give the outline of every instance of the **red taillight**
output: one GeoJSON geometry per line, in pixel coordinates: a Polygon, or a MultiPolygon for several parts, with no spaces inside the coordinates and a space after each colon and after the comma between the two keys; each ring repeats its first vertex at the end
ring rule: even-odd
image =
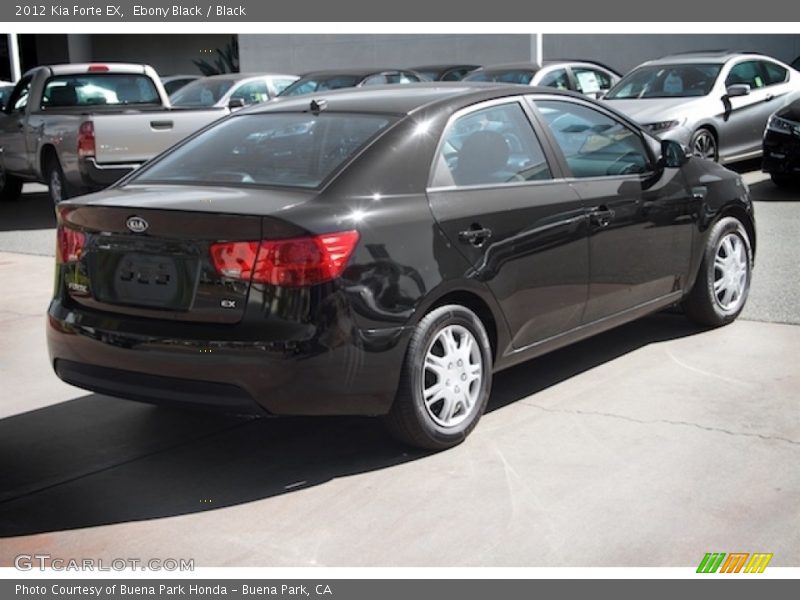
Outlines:
{"type": "Polygon", "coordinates": [[[109,67],[107,65],[99,64],[92,64],[88,66],[88,72],[107,72],[109,71],[109,67]]]}
{"type": "Polygon", "coordinates": [[[300,287],[314,285],[335,279],[341,275],[359,239],[358,231],[346,231],[315,236],[279,240],[263,240],[259,242],[232,242],[213,244],[210,249],[213,262],[218,272],[223,276],[283,287],[300,287]]]}
{"type": "Polygon", "coordinates": [[[63,226],[59,226],[57,230],[57,254],[56,258],[58,263],[64,263],[77,262],[81,257],[86,241],[86,237],[84,233],[76,230],[67,228],[63,226]]]}
{"type": "Polygon", "coordinates": [[[92,121],[85,121],[79,126],[77,149],[79,158],[94,157],[96,153],[96,149],[94,127],[92,121]]]}

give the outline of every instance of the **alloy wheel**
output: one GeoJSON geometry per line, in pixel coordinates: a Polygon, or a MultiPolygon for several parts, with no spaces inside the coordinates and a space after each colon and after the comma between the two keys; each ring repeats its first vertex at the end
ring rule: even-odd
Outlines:
{"type": "Polygon", "coordinates": [[[717,303],[722,310],[729,312],[737,310],[744,299],[748,283],[749,267],[748,254],[744,242],[738,234],[732,232],[722,237],[717,247],[714,262],[714,296],[717,303]]]}
{"type": "Polygon", "coordinates": [[[700,130],[695,136],[692,143],[692,152],[694,156],[714,161],[717,159],[717,152],[716,141],[711,133],[705,130],[700,130]]]}
{"type": "Polygon", "coordinates": [[[438,332],[431,341],[425,356],[422,378],[422,394],[426,411],[432,420],[441,427],[455,427],[469,417],[479,401],[483,376],[483,360],[479,345],[473,334],[466,328],[460,325],[449,325],[438,332]]]}

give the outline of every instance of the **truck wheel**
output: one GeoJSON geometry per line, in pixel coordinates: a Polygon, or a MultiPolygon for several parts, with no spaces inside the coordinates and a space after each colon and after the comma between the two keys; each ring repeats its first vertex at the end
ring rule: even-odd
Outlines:
{"type": "Polygon", "coordinates": [[[465,439],[477,424],[485,408],[491,390],[492,362],[491,346],[485,329],[479,318],[471,310],[459,305],[446,305],[433,310],[420,321],[411,338],[402,370],[399,388],[391,411],[384,419],[390,433],[402,442],[415,447],[432,450],[441,450],[457,445],[465,439]]]}
{"type": "Polygon", "coordinates": [[[725,217],[713,226],[704,250],[704,254],[694,286],[682,304],[689,319],[701,325],[715,327],[727,324],[736,319],[743,309],[749,292],[753,262],[751,240],[743,224],[736,217],[725,217]]]}
{"type": "Polygon", "coordinates": [[[45,173],[49,196],[54,205],[58,204],[62,201],[67,199],[71,196],[68,185],[64,176],[63,171],[57,158],[52,157],[47,160],[46,174],[45,173]]]}
{"type": "Polygon", "coordinates": [[[19,178],[9,174],[0,166],[0,201],[12,201],[18,199],[21,194],[23,183],[23,181],[19,178]]]}

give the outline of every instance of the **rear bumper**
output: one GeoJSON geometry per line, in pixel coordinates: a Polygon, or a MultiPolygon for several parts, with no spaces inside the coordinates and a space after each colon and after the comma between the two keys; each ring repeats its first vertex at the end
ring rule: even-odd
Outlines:
{"type": "MultiPolygon", "coordinates": [[[[293,342],[253,341],[252,330],[241,338],[249,341],[215,340],[198,338],[184,339],[135,333],[130,320],[119,319],[106,313],[95,313],[66,307],[57,299],[50,304],[47,331],[48,349],[53,367],[60,378],[78,387],[109,395],[161,404],[174,404],[213,407],[240,414],[303,415],[380,415],[389,412],[398,384],[400,371],[411,329],[403,327],[357,332],[351,340],[342,340],[330,347],[293,342]]],[[[198,323],[197,334],[202,335],[204,326],[198,323]]]]}

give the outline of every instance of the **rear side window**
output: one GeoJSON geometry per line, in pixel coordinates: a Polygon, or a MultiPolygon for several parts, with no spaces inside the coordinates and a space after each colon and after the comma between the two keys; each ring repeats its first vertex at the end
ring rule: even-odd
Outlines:
{"type": "Polygon", "coordinates": [[[612,176],[644,173],[650,169],[649,155],[639,134],[622,123],[599,111],[581,104],[561,101],[537,100],[535,103],[563,154],[573,176],[577,178],[612,176]]]}
{"type": "Polygon", "coordinates": [[[370,140],[394,121],[394,117],[383,115],[368,115],[345,113],[323,113],[317,116],[303,113],[264,113],[239,116],[223,121],[182,145],[148,168],[132,181],[136,183],[187,183],[248,186],[255,185],[268,185],[304,188],[315,188],[321,185],[337,168],[354,155],[370,140]]]}
{"type": "Polygon", "coordinates": [[[782,83],[787,80],[788,70],[778,64],[767,61],[763,61],[762,64],[766,73],[767,85],[772,85],[782,83]]]}
{"type": "Polygon", "coordinates": [[[137,105],[160,104],[160,99],[153,81],[145,75],[134,74],[88,73],[78,75],[56,76],[47,81],[43,92],[41,108],[74,107],[104,105],[137,105]]]}
{"type": "Polygon", "coordinates": [[[433,183],[433,187],[442,187],[480,185],[500,185],[530,181],[550,179],[551,173],[541,146],[521,106],[515,102],[477,110],[458,118],[447,130],[439,152],[433,183]]]}
{"type": "Polygon", "coordinates": [[[566,69],[556,69],[545,74],[539,82],[538,85],[556,88],[562,90],[566,90],[570,89],[569,82],[569,78],[566,69]]]}

